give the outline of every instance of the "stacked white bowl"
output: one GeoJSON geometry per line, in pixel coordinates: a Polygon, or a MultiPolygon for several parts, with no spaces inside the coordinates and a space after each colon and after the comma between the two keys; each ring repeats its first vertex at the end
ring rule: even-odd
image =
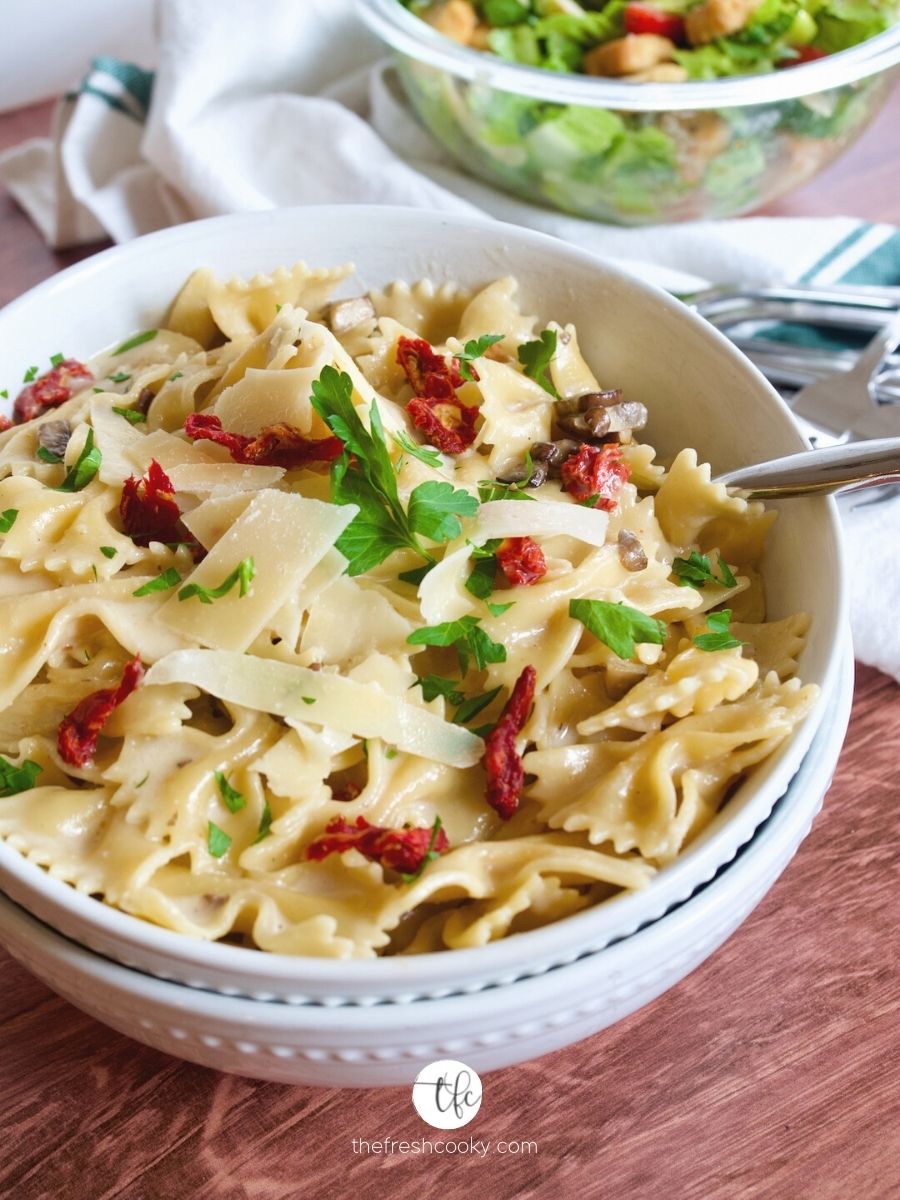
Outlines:
{"type": "MultiPolygon", "coordinates": [[[[830,500],[792,500],[776,524],[767,553],[766,575],[771,615],[808,610],[814,621],[800,667],[802,677],[823,689],[819,703],[790,741],[741,785],[709,828],[648,886],[549,926],[476,949],[369,961],[292,958],[190,939],[130,917],[72,889],[0,842],[0,940],[48,985],[107,1024],[160,1049],[228,1071],[287,1082],[351,1086],[409,1083],[420,1067],[439,1058],[460,1058],[479,1071],[514,1063],[575,1041],[632,1012],[687,974],[733,931],[776,879],[808,829],[832,775],[849,714],[852,689],[836,512],[830,500]]],[[[724,338],[672,298],[564,243],[497,223],[404,210],[348,207],[234,215],[168,230],[111,250],[54,277],[0,313],[4,378],[48,357],[47,332],[72,355],[86,357],[130,329],[154,326],[191,269],[205,264],[221,275],[249,275],[304,258],[315,265],[358,264],[348,295],[401,278],[478,285],[508,273],[520,280],[523,306],[543,318],[574,322],[595,370],[651,410],[648,438],[664,455],[690,443],[720,471],[805,448],[787,409],[765,381],[724,338]]]]}

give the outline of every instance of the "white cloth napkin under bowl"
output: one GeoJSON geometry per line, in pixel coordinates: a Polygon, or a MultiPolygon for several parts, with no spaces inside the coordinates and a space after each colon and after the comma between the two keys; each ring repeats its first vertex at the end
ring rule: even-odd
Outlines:
{"type": "MultiPolygon", "coordinates": [[[[574,242],[660,285],[682,292],[717,282],[759,283],[792,281],[900,284],[900,231],[843,217],[807,220],[759,218],[634,229],[600,225],[532,205],[467,176],[415,120],[382,46],[363,27],[348,0],[188,0],[160,0],[157,74],[111,58],[96,59],[80,88],[60,101],[51,139],[34,139],[0,156],[0,177],[54,247],[87,242],[106,236],[120,242],[169,224],[223,213],[301,204],[376,203],[422,206],[437,211],[484,213],[574,242]]],[[[900,677],[900,503],[900,499],[855,507],[844,515],[856,657],[900,677]]]]}

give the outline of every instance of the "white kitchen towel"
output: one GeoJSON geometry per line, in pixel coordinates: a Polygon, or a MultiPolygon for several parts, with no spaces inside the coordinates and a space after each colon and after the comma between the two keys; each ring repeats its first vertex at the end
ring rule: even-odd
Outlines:
{"type": "MultiPolygon", "coordinates": [[[[61,100],[51,139],[35,139],[0,156],[0,177],[53,246],[70,245],[108,235],[118,242],[175,222],[230,212],[303,204],[364,202],[419,206],[438,211],[480,212],[572,241],[673,290],[687,290],[713,282],[840,281],[900,284],[900,232],[844,217],[805,220],[761,218],[625,229],[584,221],[512,197],[466,175],[414,119],[383,49],[358,21],[353,0],[268,0],[263,9],[256,0],[160,0],[157,75],[108,57],[96,60],[79,89],[61,100]]],[[[858,657],[900,677],[900,499],[852,509],[846,516],[848,556],[853,589],[853,628],[858,657]]]]}

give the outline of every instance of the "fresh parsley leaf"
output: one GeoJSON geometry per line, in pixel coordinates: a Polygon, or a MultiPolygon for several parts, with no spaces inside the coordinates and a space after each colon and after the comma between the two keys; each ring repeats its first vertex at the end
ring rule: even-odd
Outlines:
{"type": "Polygon", "coordinates": [[[720,558],[721,577],[717,576],[712,569],[709,557],[693,549],[687,559],[677,557],[673,560],[672,569],[681,586],[690,586],[701,589],[709,582],[717,583],[725,587],[734,587],[737,581],[727,563],[720,558]]]}
{"type": "Polygon", "coordinates": [[[94,430],[90,427],[83,448],[77,460],[57,490],[67,492],[76,492],[82,490],[92,481],[99,471],[102,460],[102,455],[100,449],[94,445],[94,430]]]}
{"type": "Polygon", "coordinates": [[[11,530],[19,514],[19,510],[11,508],[3,511],[0,515],[0,534],[6,534],[11,530]]]}
{"type": "Polygon", "coordinates": [[[65,355],[61,351],[50,356],[50,364],[55,368],[60,366],[65,360],[65,355]]]}
{"type": "Polygon", "coordinates": [[[243,599],[249,592],[252,581],[255,576],[255,565],[252,557],[247,557],[240,562],[218,587],[210,589],[196,583],[188,584],[178,592],[178,601],[185,601],[195,596],[204,604],[210,604],[215,600],[222,598],[239,583],[239,597],[243,599]]]}
{"type": "Polygon", "coordinates": [[[147,418],[145,414],[137,410],[126,407],[113,406],[112,411],[123,418],[131,424],[136,425],[136,424],[146,422],[147,418]]]}
{"type": "Polygon", "coordinates": [[[470,542],[471,550],[471,559],[473,560],[494,558],[498,549],[502,543],[503,539],[499,538],[494,538],[486,541],[480,545],[470,542]]]}
{"type": "Polygon", "coordinates": [[[512,484],[502,483],[496,480],[483,480],[478,482],[477,487],[480,501],[484,503],[496,500],[518,500],[533,501],[535,498],[526,494],[522,489],[528,484],[512,484]]]}
{"type": "Polygon", "coordinates": [[[401,873],[401,878],[405,884],[410,884],[416,881],[422,874],[427,863],[439,857],[439,852],[434,849],[438,837],[442,827],[441,817],[436,816],[432,829],[430,838],[426,853],[416,871],[411,873],[401,873]]]}
{"type": "Polygon", "coordinates": [[[183,377],[183,373],[179,371],[173,374],[169,377],[169,381],[173,382],[183,377]]]}
{"type": "Polygon", "coordinates": [[[94,393],[104,393],[106,389],[98,386],[93,386],[91,390],[94,393]]]}
{"type": "Polygon", "coordinates": [[[264,805],[259,824],[258,832],[253,844],[256,844],[263,840],[269,835],[273,817],[270,806],[267,801],[264,805]]]}
{"type": "Polygon", "coordinates": [[[156,337],[158,332],[155,328],[138,334],[127,340],[117,347],[112,353],[115,356],[126,352],[148,342],[156,337]]]}
{"type": "Polygon", "coordinates": [[[44,446],[40,446],[36,452],[36,456],[42,461],[48,464],[55,465],[59,464],[63,462],[62,456],[56,454],[44,446]]]}
{"type": "Polygon", "coordinates": [[[391,435],[396,445],[405,453],[427,465],[434,468],[439,468],[444,464],[439,452],[434,448],[417,444],[404,432],[391,435]]]}
{"type": "Polygon", "coordinates": [[[215,858],[220,858],[224,856],[232,845],[232,838],[223,830],[213,822],[209,820],[208,824],[207,841],[208,850],[211,856],[215,858]]]}
{"type": "Polygon", "coordinates": [[[492,616],[497,617],[504,613],[514,606],[515,602],[499,603],[495,603],[487,602],[487,607],[492,616]]]}
{"type": "Polygon", "coordinates": [[[436,564],[434,563],[427,563],[421,567],[410,570],[399,574],[398,579],[402,581],[413,585],[417,587],[429,572],[436,564]]]}
{"type": "Polygon", "coordinates": [[[466,699],[459,706],[453,716],[452,722],[459,725],[465,725],[473,719],[495,699],[503,688],[499,686],[483,694],[466,699]]]}
{"type": "Polygon", "coordinates": [[[442,543],[458,537],[461,531],[460,517],[473,517],[477,512],[479,505],[478,500],[462,489],[454,489],[450,482],[429,481],[418,485],[410,495],[408,509],[408,522],[413,531],[436,542],[442,543]]]}
{"type": "Polygon", "coordinates": [[[100,552],[108,559],[114,558],[118,552],[115,547],[107,546],[100,546],[100,552]]]}
{"type": "Polygon", "coordinates": [[[42,768],[36,763],[30,760],[26,760],[18,767],[0,755],[0,798],[6,798],[30,789],[34,787],[36,779],[42,772],[42,768]]]}
{"type": "Polygon", "coordinates": [[[23,383],[31,383],[37,376],[39,368],[35,364],[27,369],[23,377],[23,383]]]}
{"type": "Polygon", "coordinates": [[[497,567],[497,561],[494,555],[482,555],[477,558],[465,584],[466,590],[479,599],[485,600],[493,593],[497,567]]]}
{"type": "Polygon", "coordinates": [[[507,656],[506,649],[502,644],[494,642],[481,627],[478,618],[468,615],[457,620],[417,630],[406,639],[412,645],[455,646],[462,674],[466,675],[471,657],[480,671],[489,663],[505,662],[507,656]]]}
{"type": "Polygon", "coordinates": [[[149,778],[150,772],[148,771],[142,779],[134,785],[135,789],[139,789],[146,783],[149,778]]]}
{"type": "Polygon", "coordinates": [[[538,340],[525,343],[518,348],[518,359],[524,368],[525,374],[539,384],[545,391],[556,399],[560,397],[547,372],[557,349],[557,333],[552,330],[544,330],[538,340]]]}
{"type": "Polygon", "coordinates": [[[5,399],[9,399],[9,394],[8,389],[4,389],[0,390],[0,398],[5,399]]]}
{"type": "Polygon", "coordinates": [[[221,798],[231,813],[236,813],[245,807],[247,803],[243,795],[231,786],[223,772],[216,770],[215,778],[221,798]]]}
{"type": "Polygon", "coordinates": [[[312,705],[316,703],[316,699],[312,697],[301,696],[302,701],[307,705],[312,705]]]}
{"type": "Polygon", "coordinates": [[[665,623],[624,604],[588,599],[577,599],[569,602],[569,616],[580,621],[591,633],[610,648],[616,655],[625,660],[630,660],[634,657],[636,643],[664,644],[666,632],[665,623]]]}
{"type": "Polygon", "coordinates": [[[741,647],[743,643],[734,637],[729,628],[733,611],[729,609],[724,609],[720,611],[708,612],[707,617],[707,626],[712,632],[696,635],[693,639],[694,645],[705,651],[714,651],[741,647]]]}
{"type": "Polygon", "coordinates": [[[440,696],[444,697],[448,703],[455,707],[461,705],[465,701],[465,696],[459,689],[459,681],[445,678],[435,675],[427,675],[420,678],[417,683],[421,688],[425,701],[429,702],[440,696]]]}
{"type": "Polygon", "coordinates": [[[109,380],[114,383],[121,383],[126,382],[131,379],[131,375],[120,370],[114,374],[108,376],[109,380]]]}
{"type": "Polygon", "coordinates": [[[501,334],[487,334],[475,339],[467,341],[462,351],[456,352],[455,356],[459,363],[459,371],[463,378],[471,382],[474,378],[469,364],[482,356],[489,348],[503,340],[505,335],[501,334]]]}
{"type": "MultiPolygon", "coordinates": [[[[155,579],[148,582],[132,593],[136,598],[168,590],[181,582],[182,576],[176,568],[169,568],[155,579]]],[[[104,553],[105,549],[101,548],[104,553]]]]}
{"type": "Polygon", "coordinates": [[[391,760],[397,757],[398,751],[393,747],[389,747],[385,750],[384,755],[385,759],[391,760]]]}

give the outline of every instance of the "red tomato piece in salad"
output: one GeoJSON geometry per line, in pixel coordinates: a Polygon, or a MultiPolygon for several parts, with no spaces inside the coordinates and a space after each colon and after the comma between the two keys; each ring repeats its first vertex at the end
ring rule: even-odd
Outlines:
{"type": "Polygon", "coordinates": [[[57,735],[58,752],[63,761],[71,766],[84,767],[92,762],[100,734],[113,713],[141,683],[145,672],[138,654],[124,668],[120,682],[116,687],[99,690],[85,697],[59,725],[57,735]]]}
{"type": "Polygon", "coordinates": [[[679,44],[685,40],[685,29],[683,20],[679,15],[666,12],[651,4],[643,3],[629,3],[624,11],[624,25],[627,34],[653,34],[667,38],[679,44]]]}
{"type": "Polygon", "coordinates": [[[527,721],[534,697],[536,678],[535,668],[530,665],[524,668],[517,680],[497,723],[485,739],[483,762],[487,776],[486,798],[489,805],[506,821],[517,812],[524,781],[524,771],[521,758],[516,749],[516,739],[527,721]]]}
{"type": "Polygon", "coordinates": [[[384,867],[406,874],[416,874],[430,855],[442,853],[449,848],[449,842],[443,830],[429,827],[413,827],[396,830],[373,825],[360,815],[353,824],[340,817],[333,818],[326,826],[325,833],[310,844],[306,850],[306,859],[320,862],[333,853],[341,853],[355,848],[366,858],[384,867]]]}
{"type": "Polygon", "coordinates": [[[61,361],[49,371],[38,377],[21,391],[15,401],[13,413],[15,423],[20,424],[32,420],[48,410],[58,407],[70,399],[78,391],[94,379],[92,372],[82,363],[72,358],[61,361]]]}

